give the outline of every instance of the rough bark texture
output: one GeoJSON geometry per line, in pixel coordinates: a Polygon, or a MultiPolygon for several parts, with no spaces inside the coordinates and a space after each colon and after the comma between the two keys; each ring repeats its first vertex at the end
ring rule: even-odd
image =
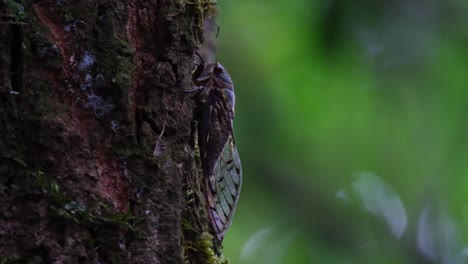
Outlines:
{"type": "Polygon", "coordinates": [[[213,9],[208,2],[177,0],[173,1],[155,0],[38,0],[34,1],[0,0],[0,263],[159,263],[208,262],[208,253],[200,251],[211,249],[210,238],[202,233],[209,229],[197,204],[187,203],[199,199],[197,191],[191,190],[200,180],[193,163],[193,155],[189,141],[193,102],[182,90],[191,88],[191,74],[193,66],[193,52],[202,40],[204,19],[213,9]]]}

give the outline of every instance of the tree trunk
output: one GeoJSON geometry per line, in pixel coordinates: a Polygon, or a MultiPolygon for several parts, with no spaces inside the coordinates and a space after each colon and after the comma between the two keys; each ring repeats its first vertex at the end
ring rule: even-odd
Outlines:
{"type": "Polygon", "coordinates": [[[203,22],[213,11],[214,6],[204,0],[180,0],[176,1],[152,0],[0,0],[0,263],[207,263],[215,258],[199,185],[200,179],[190,141],[193,101],[182,91],[192,87],[193,53],[203,38],[203,22]]]}

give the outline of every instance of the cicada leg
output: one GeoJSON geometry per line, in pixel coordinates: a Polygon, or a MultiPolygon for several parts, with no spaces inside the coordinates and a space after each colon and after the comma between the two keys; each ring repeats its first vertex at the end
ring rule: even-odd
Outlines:
{"type": "Polygon", "coordinates": [[[189,94],[193,94],[198,92],[204,89],[206,87],[201,86],[199,87],[197,87],[193,89],[189,90],[183,90],[183,92],[189,94]]]}

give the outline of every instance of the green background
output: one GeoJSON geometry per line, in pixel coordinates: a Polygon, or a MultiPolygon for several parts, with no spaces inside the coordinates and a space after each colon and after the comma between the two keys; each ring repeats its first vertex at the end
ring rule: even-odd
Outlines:
{"type": "Polygon", "coordinates": [[[236,102],[235,135],[243,166],[244,183],[236,215],[224,242],[224,254],[235,263],[424,263],[429,259],[438,263],[466,263],[463,251],[467,244],[468,202],[468,66],[468,4],[464,1],[405,1],[219,0],[218,60],[229,72],[235,84],[236,102]]]}

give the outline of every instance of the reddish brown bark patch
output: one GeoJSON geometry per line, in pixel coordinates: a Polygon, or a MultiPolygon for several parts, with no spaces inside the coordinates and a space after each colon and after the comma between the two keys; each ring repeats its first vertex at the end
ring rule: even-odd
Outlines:
{"type": "Polygon", "coordinates": [[[58,134],[59,140],[53,141],[55,151],[49,154],[49,160],[55,162],[56,177],[70,182],[65,187],[75,194],[79,200],[87,201],[87,193],[100,194],[120,211],[127,211],[130,192],[129,181],[125,174],[125,167],[118,164],[118,158],[111,150],[111,139],[113,134],[108,127],[103,127],[91,110],[96,111],[96,106],[90,105],[91,109],[87,109],[91,96],[95,96],[95,100],[100,100],[92,89],[92,81],[88,80],[98,75],[91,70],[96,62],[96,56],[84,48],[89,45],[84,37],[92,31],[96,24],[88,21],[89,25],[77,19],[73,21],[65,21],[58,7],[50,4],[34,4],[34,9],[38,16],[49,30],[51,41],[60,51],[62,59],[62,71],[51,71],[45,72],[50,85],[57,94],[52,94],[50,103],[61,112],[48,115],[50,122],[62,132],[58,134]],[[59,152],[63,147],[71,150],[65,156],[59,152]],[[81,190],[75,191],[76,182],[81,186],[81,190]],[[81,29],[70,28],[72,25],[81,29]]]}

